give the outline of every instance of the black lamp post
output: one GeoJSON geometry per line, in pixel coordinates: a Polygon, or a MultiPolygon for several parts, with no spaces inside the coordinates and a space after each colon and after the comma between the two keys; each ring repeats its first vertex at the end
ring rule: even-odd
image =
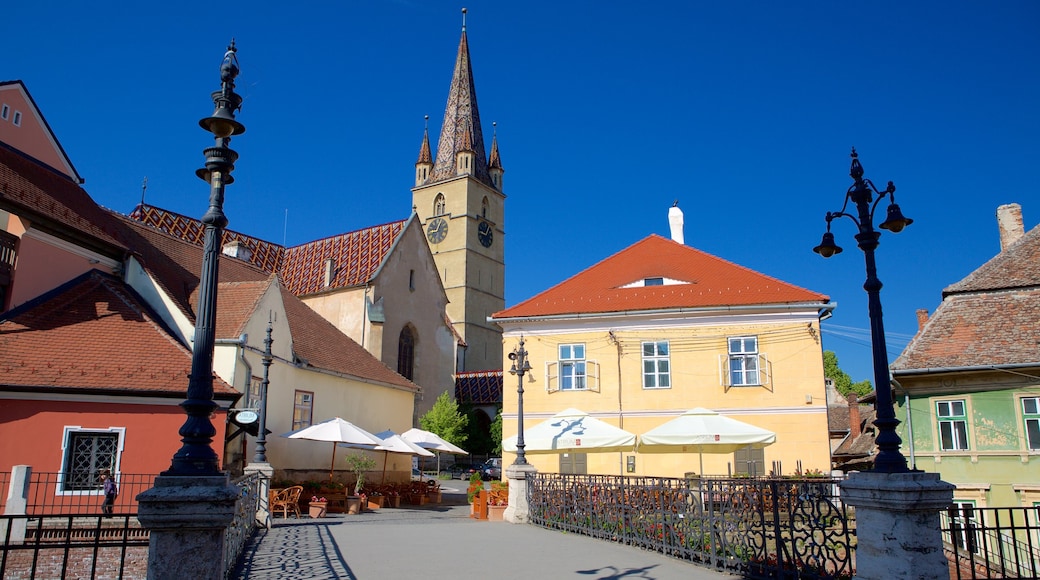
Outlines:
{"type": "Polygon", "coordinates": [[[895,233],[900,232],[914,221],[903,216],[894,198],[895,185],[890,180],[885,190],[878,190],[870,180],[863,178],[864,171],[853,147],[850,176],[855,180],[846,193],[845,202],[840,211],[826,213],[827,230],[820,245],[812,249],[826,259],[843,251],[835,243],[833,235],[830,231],[831,221],[839,217],[847,217],[857,224],[859,231],[855,237],[865,256],[867,278],[864,285],[868,298],[876,398],[875,403],[876,419],[874,423],[878,430],[876,441],[879,451],[875,461],[875,471],[886,473],[901,473],[909,471],[905,457],[899,451],[901,440],[895,430],[900,421],[895,418],[884,333],[882,309],[879,295],[882,285],[876,273],[875,252],[881,234],[873,228],[874,211],[883,198],[888,196],[890,200],[885,221],[877,227],[895,233]],[[846,212],[850,201],[855,205],[855,213],[846,212]]]}
{"type": "Polygon", "coordinates": [[[263,378],[261,383],[260,402],[258,429],[254,459],[254,463],[267,463],[266,450],[266,421],[269,380],[269,369],[273,361],[273,357],[271,347],[273,342],[272,337],[272,321],[269,317],[269,322],[266,329],[265,348],[264,354],[262,358],[263,369],[263,378]]]}
{"type": "Polygon", "coordinates": [[[527,359],[527,352],[524,348],[524,341],[521,335],[518,347],[507,356],[513,363],[510,370],[510,374],[518,376],[518,420],[517,453],[516,458],[513,465],[525,465],[529,462],[526,461],[524,437],[523,411],[524,375],[532,369],[531,365],[527,359]]]}
{"type": "Polygon", "coordinates": [[[241,107],[242,97],[234,92],[234,81],[239,72],[235,45],[233,39],[224,56],[220,69],[221,89],[212,93],[215,110],[211,116],[200,120],[200,126],[215,135],[215,145],[204,150],[207,165],[195,173],[211,185],[209,207],[201,221],[205,226],[203,260],[200,278],[191,372],[185,401],[181,403],[187,415],[187,420],[179,431],[183,445],[173,457],[171,468],[162,475],[191,476],[214,475],[221,473],[218,457],[211,445],[216,430],[209,418],[218,405],[213,402],[213,361],[215,338],[216,296],[218,281],[219,251],[227,220],[222,210],[225,186],[233,182],[231,175],[238,154],[228,147],[231,136],[242,134],[245,130],[244,126],[235,120],[234,113],[241,107]]]}

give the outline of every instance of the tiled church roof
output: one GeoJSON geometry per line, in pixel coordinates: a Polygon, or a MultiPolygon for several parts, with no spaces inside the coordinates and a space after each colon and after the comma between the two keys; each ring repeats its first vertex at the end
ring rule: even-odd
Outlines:
{"type": "Polygon", "coordinates": [[[495,319],[536,316],[625,312],[658,309],[787,304],[794,303],[828,303],[827,296],[798,287],[657,235],[652,235],[549,289],[517,305],[494,314],[495,319]],[[645,278],[663,278],[681,282],[676,284],[628,286],[641,283],[645,278]]]}
{"type": "Polygon", "coordinates": [[[327,289],[358,286],[368,282],[382,263],[407,221],[401,220],[329,237],[287,249],[281,272],[283,282],[289,290],[299,297],[327,289]],[[325,287],[325,264],[328,259],[334,260],[335,271],[329,286],[325,287]]]}
{"type": "MultiPolygon", "coordinates": [[[[372,278],[408,221],[402,220],[332,236],[289,248],[225,229],[224,244],[237,240],[251,250],[250,263],[267,273],[278,272],[284,285],[297,296],[303,296],[325,290],[363,285],[372,278]],[[335,270],[330,284],[325,286],[325,264],[328,259],[333,259],[335,270]]],[[[200,220],[149,205],[140,205],[129,217],[199,247],[204,244],[204,227],[200,220]]],[[[228,260],[222,259],[222,267],[228,260]]]]}
{"type": "Polygon", "coordinates": [[[503,400],[503,370],[485,371],[465,372],[456,374],[455,397],[457,401],[477,405],[501,404],[503,400]]]}
{"type": "MultiPolygon", "coordinates": [[[[173,236],[200,246],[204,245],[204,226],[199,219],[189,217],[167,210],[142,203],[135,208],[129,217],[142,223],[149,225],[173,236]]],[[[223,238],[224,245],[236,240],[245,245],[251,252],[249,262],[269,273],[277,271],[281,264],[285,250],[282,246],[243,234],[226,228],[223,238]]]]}
{"type": "MultiPolygon", "coordinates": [[[[0,366],[0,386],[6,389],[65,392],[102,392],[110,394],[184,396],[191,365],[191,352],[174,338],[160,320],[131,289],[112,276],[93,270],[33,300],[7,312],[0,322],[0,352],[4,353],[0,366]]],[[[214,395],[221,399],[231,399],[239,393],[218,377],[214,382],[214,395]]]]}

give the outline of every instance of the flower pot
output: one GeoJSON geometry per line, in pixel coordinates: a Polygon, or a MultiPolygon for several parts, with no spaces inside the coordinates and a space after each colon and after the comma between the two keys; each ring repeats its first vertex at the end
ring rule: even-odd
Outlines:
{"type": "Polygon", "coordinates": [[[347,511],[348,514],[357,514],[361,513],[362,505],[360,496],[350,496],[346,497],[347,511]]]}
{"type": "Polygon", "coordinates": [[[368,496],[368,502],[367,509],[373,510],[377,510],[383,507],[384,503],[384,496],[368,496]]]}
{"type": "Polygon", "coordinates": [[[488,521],[503,521],[504,519],[503,515],[505,510],[508,507],[505,505],[489,505],[487,509],[488,509],[488,521]]]}
{"type": "Polygon", "coordinates": [[[308,510],[310,518],[324,518],[327,513],[327,502],[310,502],[308,505],[308,510]]]}
{"type": "Polygon", "coordinates": [[[400,495],[395,495],[387,497],[387,507],[400,508],[401,499],[400,495]]]}

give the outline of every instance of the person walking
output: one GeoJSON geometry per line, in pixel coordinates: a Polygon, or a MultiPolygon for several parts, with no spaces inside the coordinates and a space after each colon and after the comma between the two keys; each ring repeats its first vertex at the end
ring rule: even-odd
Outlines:
{"type": "Polygon", "coordinates": [[[115,500],[118,494],[118,489],[109,469],[102,469],[100,475],[103,485],[103,490],[105,498],[102,507],[103,513],[107,516],[113,515],[113,508],[115,500]]]}

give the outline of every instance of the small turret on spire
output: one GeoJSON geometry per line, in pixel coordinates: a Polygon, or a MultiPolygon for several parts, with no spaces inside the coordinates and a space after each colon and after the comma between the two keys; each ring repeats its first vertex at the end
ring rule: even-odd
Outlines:
{"type": "Polygon", "coordinates": [[[429,178],[433,165],[431,150],[429,142],[428,127],[428,123],[429,115],[424,116],[425,121],[424,134],[418,158],[416,165],[415,186],[419,186],[425,184],[429,178]]]}
{"type": "Polygon", "coordinates": [[[497,139],[497,122],[493,122],[493,138],[490,155],[488,171],[494,186],[500,191],[503,191],[502,178],[504,171],[501,163],[497,139]]]}
{"type": "Polygon", "coordinates": [[[462,14],[462,31],[465,32],[466,30],[466,20],[467,8],[463,7],[461,10],[462,14]]]}

